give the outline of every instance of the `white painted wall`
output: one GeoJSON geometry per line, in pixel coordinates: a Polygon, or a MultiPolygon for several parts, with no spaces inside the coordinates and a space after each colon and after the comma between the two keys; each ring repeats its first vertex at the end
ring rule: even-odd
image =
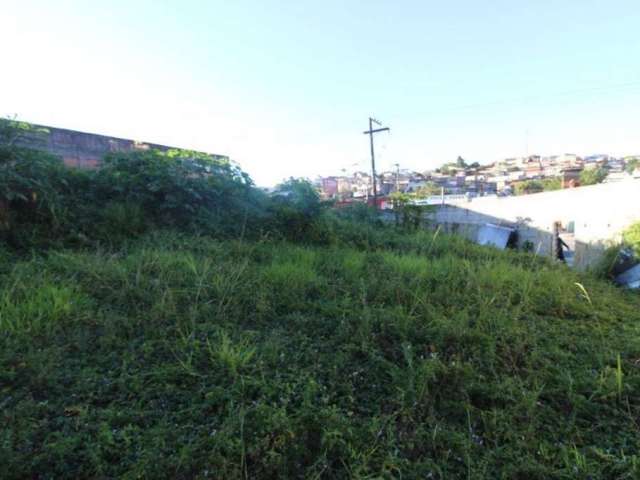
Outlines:
{"type": "Polygon", "coordinates": [[[551,237],[554,221],[560,221],[565,227],[573,220],[575,227],[576,253],[576,263],[585,266],[594,262],[606,246],[620,240],[621,234],[630,224],[640,221],[640,179],[631,179],[610,184],[603,184],[515,197],[474,198],[469,201],[453,201],[450,207],[444,206],[431,217],[438,224],[481,224],[495,218],[495,223],[511,225],[525,221],[527,228],[521,228],[521,241],[530,240],[544,253],[551,253],[551,237]]]}

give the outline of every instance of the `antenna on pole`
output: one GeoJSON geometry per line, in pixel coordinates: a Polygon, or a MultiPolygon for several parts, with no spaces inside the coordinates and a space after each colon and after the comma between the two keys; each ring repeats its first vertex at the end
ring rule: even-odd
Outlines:
{"type": "Polygon", "coordinates": [[[387,127],[375,129],[373,127],[374,122],[378,126],[382,127],[382,123],[373,117],[369,117],[369,130],[362,133],[370,136],[370,146],[371,158],[372,172],[373,190],[374,204],[374,208],[378,209],[377,200],[377,186],[376,177],[375,158],[374,147],[373,134],[384,131],[390,131],[390,128],[387,127]]]}

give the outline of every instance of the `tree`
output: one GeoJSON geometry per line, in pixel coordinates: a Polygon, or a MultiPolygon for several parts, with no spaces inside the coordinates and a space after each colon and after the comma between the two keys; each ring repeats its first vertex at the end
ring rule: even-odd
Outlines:
{"type": "Polygon", "coordinates": [[[633,173],[636,169],[640,168],[640,160],[636,158],[628,161],[625,166],[625,171],[629,173],[629,174],[633,174],[633,173]]]}
{"type": "MultiPolygon", "coordinates": [[[[174,150],[163,152],[155,150],[128,152],[114,152],[105,156],[100,169],[93,174],[94,193],[106,201],[139,206],[148,218],[159,225],[186,226],[221,225],[225,222],[237,219],[236,215],[249,207],[246,202],[251,192],[252,183],[248,176],[227,159],[188,151],[174,150]]],[[[233,222],[237,225],[242,222],[233,222]]]]}
{"type": "Polygon", "coordinates": [[[558,177],[554,177],[552,178],[547,178],[542,180],[543,187],[543,191],[551,191],[558,190],[562,189],[562,182],[560,178],[558,177]]]}
{"type": "Polygon", "coordinates": [[[395,220],[397,226],[413,230],[418,229],[424,220],[424,213],[428,211],[428,207],[411,204],[411,197],[407,194],[400,192],[393,192],[390,196],[393,201],[395,220]]]}
{"type": "Polygon", "coordinates": [[[543,191],[543,187],[541,182],[536,180],[527,181],[519,182],[514,185],[514,193],[517,195],[522,195],[534,193],[538,193],[543,191]]]}
{"type": "Polygon", "coordinates": [[[517,183],[514,187],[514,194],[519,195],[537,193],[545,191],[549,191],[558,190],[562,187],[560,178],[555,177],[541,180],[529,180],[517,183]]]}
{"type": "Polygon", "coordinates": [[[591,185],[602,183],[607,176],[608,173],[607,170],[601,167],[591,169],[587,169],[583,170],[580,174],[580,183],[582,186],[591,185]]]}
{"type": "Polygon", "coordinates": [[[467,165],[464,159],[460,156],[458,156],[455,164],[456,164],[457,167],[462,168],[466,168],[467,166],[467,165]]]}
{"type": "Polygon", "coordinates": [[[277,186],[275,191],[272,195],[270,209],[271,216],[269,220],[271,229],[280,233],[286,238],[293,241],[305,241],[313,236],[314,227],[319,219],[326,204],[321,201],[318,192],[308,180],[292,178],[277,186]]]}
{"type": "Polygon", "coordinates": [[[289,206],[294,207],[302,213],[309,216],[317,215],[322,207],[319,194],[315,187],[305,179],[292,177],[277,186],[273,195],[274,201],[288,204],[289,206]]]}
{"type": "Polygon", "coordinates": [[[426,182],[425,184],[417,188],[414,192],[415,197],[420,197],[418,198],[426,197],[434,195],[437,195],[441,193],[441,189],[436,183],[432,182],[426,182]]]}

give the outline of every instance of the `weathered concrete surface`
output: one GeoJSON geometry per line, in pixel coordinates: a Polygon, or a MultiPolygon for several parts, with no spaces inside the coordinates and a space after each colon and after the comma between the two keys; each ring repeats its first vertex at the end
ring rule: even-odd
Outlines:
{"type": "Polygon", "coordinates": [[[529,241],[540,254],[551,255],[553,251],[553,224],[558,221],[566,228],[573,228],[575,245],[574,264],[581,269],[587,267],[598,261],[607,246],[620,241],[622,232],[633,223],[640,221],[640,179],[632,179],[625,181],[514,197],[494,198],[478,198],[442,206],[429,216],[430,220],[449,232],[462,234],[472,239],[476,237],[479,226],[488,223],[513,227],[517,227],[519,234],[519,245],[529,241]]]}
{"type": "MultiPolygon", "coordinates": [[[[20,138],[18,142],[21,146],[46,151],[61,157],[66,165],[83,168],[97,168],[105,155],[112,152],[123,152],[153,149],[164,151],[173,150],[175,147],[137,141],[53,127],[34,125],[35,129],[20,138]]],[[[219,155],[211,154],[215,157],[224,157],[219,155]]]]}

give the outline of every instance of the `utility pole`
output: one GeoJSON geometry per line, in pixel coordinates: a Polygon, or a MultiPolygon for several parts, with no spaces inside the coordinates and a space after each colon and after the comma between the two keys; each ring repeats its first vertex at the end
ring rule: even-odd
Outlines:
{"type": "Polygon", "coordinates": [[[377,188],[376,179],[375,158],[374,149],[373,134],[384,131],[388,131],[391,130],[387,127],[383,128],[373,129],[373,122],[379,126],[383,125],[379,121],[369,116],[369,130],[362,133],[370,136],[370,148],[371,154],[373,190],[374,204],[374,208],[378,209],[377,208],[377,188]]]}
{"type": "Polygon", "coordinates": [[[396,188],[396,192],[400,191],[399,190],[399,163],[394,164],[396,167],[396,188]]]}

